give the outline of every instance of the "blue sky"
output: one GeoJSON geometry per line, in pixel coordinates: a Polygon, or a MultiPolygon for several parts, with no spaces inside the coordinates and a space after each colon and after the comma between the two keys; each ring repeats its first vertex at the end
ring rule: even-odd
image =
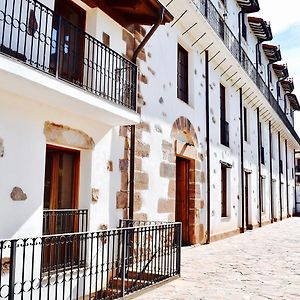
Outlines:
{"type": "MultiPolygon", "coordinates": [[[[296,93],[300,102],[300,17],[298,8],[299,6],[299,0],[287,0],[283,1],[275,0],[259,0],[259,2],[261,9],[255,16],[261,17],[265,20],[270,22],[274,38],[270,43],[277,45],[280,45],[282,56],[282,63],[287,63],[290,77],[294,79],[295,90],[294,93],[296,93]]],[[[300,112],[295,115],[295,128],[300,136],[300,112]]]]}

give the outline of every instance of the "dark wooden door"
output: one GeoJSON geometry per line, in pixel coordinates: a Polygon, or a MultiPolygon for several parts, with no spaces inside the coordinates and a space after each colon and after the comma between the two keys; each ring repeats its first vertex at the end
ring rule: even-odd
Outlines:
{"type": "Polygon", "coordinates": [[[57,46],[51,48],[51,58],[50,62],[51,70],[56,73],[59,77],[71,82],[82,85],[84,58],[84,47],[85,37],[84,35],[86,19],[86,12],[72,1],[68,0],[60,1],[62,0],[56,0],[55,5],[55,14],[53,19],[52,32],[52,44],[57,46]]]}
{"type": "Polygon", "coordinates": [[[176,161],[176,207],[175,218],[177,222],[182,222],[182,245],[190,245],[189,232],[189,160],[184,159],[177,156],[176,161]]]}
{"type": "Polygon", "coordinates": [[[245,173],[245,191],[244,189],[245,196],[244,194],[245,200],[245,221],[246,229],[249,229],[249,197],[249,175],[246,171],[245,173]]]}
{"type": "MultiPolygon", "coordinates": [[[[46,153],[45,178],[44,189],[44,207],[43,234],[48,235],[72,233],[78,232],[78,214],[72,214],[72,210],[78,208],[79,174],[79,170],[80,152],[78,151],[60,148],[53,146],[47,146],[46,153]],[[44,214],[48,211],[48,214],[44,214]]],[[[66,236],[62,243],[59,239],[51,238],[45,238],[43,245],[43,269],[45,272],[59,267],[68,266],[71,264],[77,264],[79,260],[79,251],[80,243],[78,243],[78,236],[74,236],[71,244],[69,239],[72,237],[66,236]]]]}

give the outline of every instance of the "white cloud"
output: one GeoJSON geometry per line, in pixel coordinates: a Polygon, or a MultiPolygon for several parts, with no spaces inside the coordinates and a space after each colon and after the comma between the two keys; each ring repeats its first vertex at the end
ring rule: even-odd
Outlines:
{"type": "Polygon", "coordinates": [[[298,9],[299,5],[299,0],[287,0],[283,1],[275,0],[260,0],[259,2],[261,10],[254,16],[260,16],[265,20],[271,22],[271,26],[272,28],[273,34],[277,34],[285,30],[291,26],[295,24],[300,22],[298,9]]]}

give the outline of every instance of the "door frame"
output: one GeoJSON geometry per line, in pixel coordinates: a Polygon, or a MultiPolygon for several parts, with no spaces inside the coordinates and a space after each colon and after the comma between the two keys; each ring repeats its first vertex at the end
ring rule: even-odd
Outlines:
{"type": "Polygon", "coordinates": [[[176,185],[175,207],[175,221],[182,222],[182,231],[184,226],[186,226],[187,234],[187,241],[183,241],[183,245],[192,245],[192,239],[190,229],[190,199],[191,195],[190,186],[190,180],[191,162],[192,160],[186,157],[176,155],[176,175],[175,179],[176,185]],[[176,205],[178,204],[177,200],[177,160],[179,159],[185,161],[185,162],[187,166],[187,179],[186,177],[187,183],[187,196],[185,200],[186,203],[182,204],[186,207],[186,210],[187,224],[183,224],[182,220],[178,220],[177,217],[178,206],[176,205]]]}

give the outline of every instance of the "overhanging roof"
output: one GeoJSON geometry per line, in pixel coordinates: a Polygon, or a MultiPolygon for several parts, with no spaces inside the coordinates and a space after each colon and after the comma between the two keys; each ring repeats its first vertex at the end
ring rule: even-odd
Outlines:
{"type": "Polygon", "coordinates": [[[281,60],[282,59],[281,54],[281,52],[279,46],[271,45],[267,44],[263,44],[262,46],[263,50],[269,61],[269,62],[274,63],[281,60]]]}
{"type": "MultiPolygon", "coordinates": [[[[134,24],[147,25],[152,25],[159,19],[159,15],[161,10],[164,6],[157,0],[81,0],[91,7],[98,7],[113,19],[117,22],[124,27],[134,24]]],[[[172,21],[173,17],[169,11],[165,9],[162,24],[163,25],[172,21]]]]}
{"type": "Polygon", "coordinates": [[[237,2],[241,8],[243,13],[251,13],[258,12],[260,10],[260,6],[259,5],[258,0],[237,0],[237,2]]]}
{"type": "Polygon", "coordinates": [[[287,93],[287,97],[289,101],[291,106],[294,110],[298,110],[298,111],[300,110],[300,106],[296,95],[294,94],[289,93],[288,95],[287,93]]]}
{"type": "Polygon", "coordinates": [[[294,89],[294,86],[293,79],[287,79],[289,80],[285,80],[281,81],[281,83],[283,90],[287,93],[292,93],[294,89]]]}
{"type": "Polygon", "coordinates": [[[289,73],[288,70],[287,65],[283,64],[273,64],[273,69],[276,75],[279,79],[285,79],[289,77],[289,73]]]}
{"type": "Polygon", "coordinates": [[[261,18],[253,17],[248,17],[248,21],[251,28],[253,32],[259,41],[267,41],[272,40],[273,37],[270,25],[265,21],[261,18]]]}

